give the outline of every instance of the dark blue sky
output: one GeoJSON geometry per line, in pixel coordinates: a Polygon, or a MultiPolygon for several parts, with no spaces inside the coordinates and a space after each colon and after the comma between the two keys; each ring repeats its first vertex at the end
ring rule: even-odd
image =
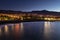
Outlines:
{"type": "Polygon", "coordinates": [[[0,0],[0,11],[1,9],[4,10],[13,10],[22,11],[26,11],[39,10],[43,10],[47,9],[45,10],[56,11],[60,11],[60,0],[0,0]]]}

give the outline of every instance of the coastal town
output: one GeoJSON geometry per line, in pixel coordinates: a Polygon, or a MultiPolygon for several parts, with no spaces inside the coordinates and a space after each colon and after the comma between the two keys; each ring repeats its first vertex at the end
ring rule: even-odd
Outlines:
{"type": "Polygon", "coordinates": [[[21,20],[19,21],[23,20],[21,21],[26,20],[30,20],[28,21],[33,20],[37,20],[35,21],[39,20],[39,21],[43,20],[52,21],[56,20],[60,21],[60,15],[57,15],[60,13],[57,12],[49,12],[45,10],[39,12],[38,11],[30,12],[7,12],[9,11],[5,12],[0,12],[0,21],[6,21],[11,20],[9,21],[16,20],[21,20]],[[55,14],[56,13],[56,16],[55,14]]]}

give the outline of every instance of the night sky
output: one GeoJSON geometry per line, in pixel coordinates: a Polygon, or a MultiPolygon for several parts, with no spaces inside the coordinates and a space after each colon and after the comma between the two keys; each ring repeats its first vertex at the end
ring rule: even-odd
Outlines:
{"type": "Polygon", "coordinates": [[[39,10],[43,10],[56,11],[60,11],[60,0],[0,0],[0,10],[11,10],[22,11],[26,11],[39,10]]]}

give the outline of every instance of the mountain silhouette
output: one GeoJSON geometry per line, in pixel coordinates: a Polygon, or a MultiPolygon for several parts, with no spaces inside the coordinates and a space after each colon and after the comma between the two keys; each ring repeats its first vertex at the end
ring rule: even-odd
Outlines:
{"type": "Polygon", "coordinates": [[[5,13],[9,14],[12,13],[13,14],[18,13],[16,14],[21,13],[23,14],[24,13],[30,14],[28,13],[33,14],[37,14],[48,15],[57,15],[58,16],[59,15],[60,17],[60,12],[50,11],[46,10],[36,11],[27,12],[19,11],[7,10],[0,10],[0,13],[5,13]]]}

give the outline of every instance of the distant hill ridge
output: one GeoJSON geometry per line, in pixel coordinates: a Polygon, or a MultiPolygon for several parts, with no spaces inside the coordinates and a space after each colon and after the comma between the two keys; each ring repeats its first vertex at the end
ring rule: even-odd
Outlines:
{"type": "Polygon", "coordinates": [[[46,14],[51,15],[60,15],[60,12],[52,11],[43,10],[39,11],[35,11],[27,12],[19,11],[7,10],[0,10],[0,13],[15,13],[13,14],[18,13],[28,13],[32,14],[30,13],[34,14],[34,13],[39,14],[48,15],[46,14]]]}
{"type": "MultiPolygon", "coordinates": [[[[0,10],[0,12],[22,12],[24,11],[20,11],[8,10],[0,10]]],[[[41,11],[35,10],[37,11],[30,11],[33,12],[54,12],[56,11],[52,11],[44,10],[39,10],[41,11]]]]}

